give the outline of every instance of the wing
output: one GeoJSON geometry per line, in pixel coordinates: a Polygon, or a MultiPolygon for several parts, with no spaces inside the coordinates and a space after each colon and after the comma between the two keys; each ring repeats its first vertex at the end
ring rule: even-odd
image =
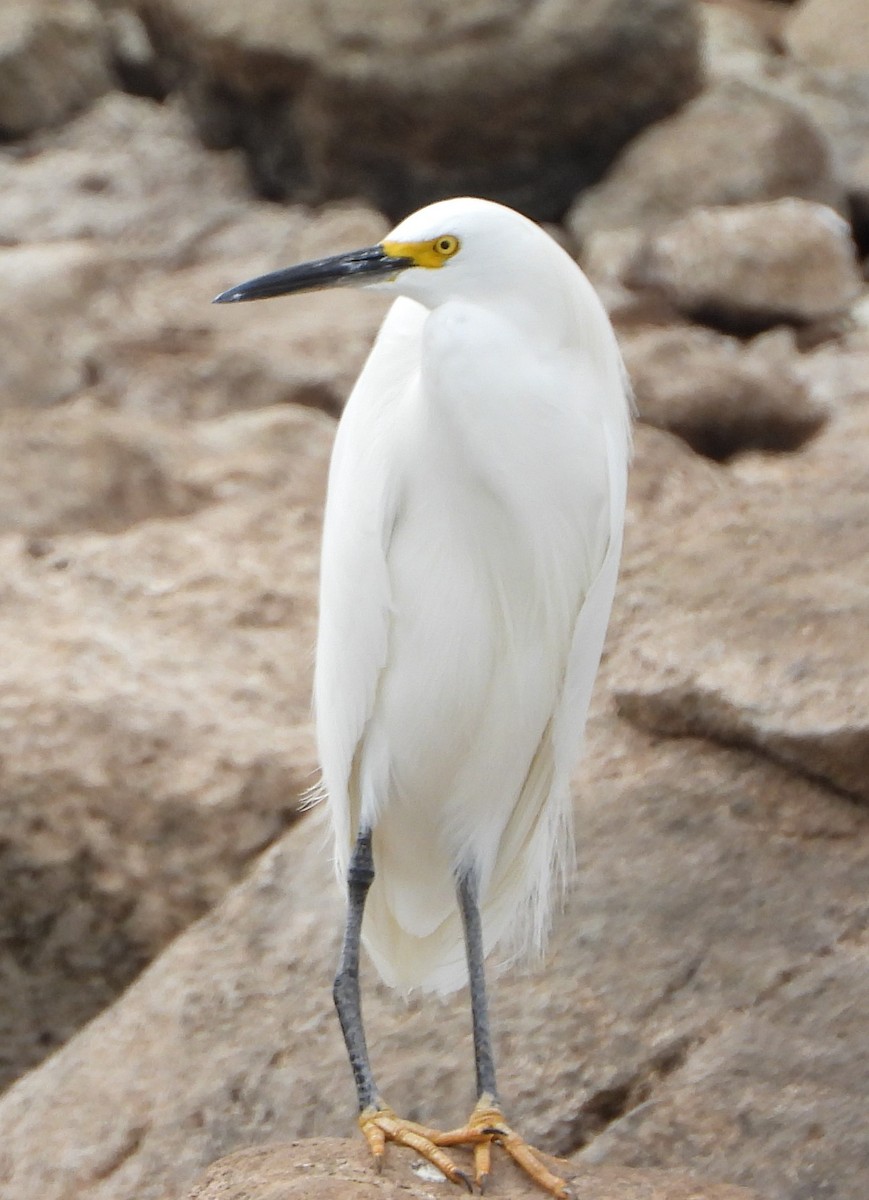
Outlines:
{"type": "Polygon", "coordinates": [[[427,311],[411,299],[401,298],[392,306],[344,410],[336,436],[330,467],[324,525],[320,579],[320,606],[314,692],[319,757],[335,835],[336,866],[343,884],[349,854],[358,829],[359,790],[351,785],[357,751],[373,706],[379,677],[386,661],[391,597],[386,558],[396,505],[395,442],[399,429],[401,401],[414,384],[420,356],[420,338],[427,311]]]}

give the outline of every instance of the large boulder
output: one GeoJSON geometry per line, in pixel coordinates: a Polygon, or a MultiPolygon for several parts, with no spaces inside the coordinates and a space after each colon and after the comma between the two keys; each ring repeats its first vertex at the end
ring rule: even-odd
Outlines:
{"type": "Polygon", "coordinates": [[[541,219],[559,217],[580,188],[597,178],[621,146],[641,127],[675,109],[698,89],[698,35],[691,5],[684,0],[598,0],[580,5],[564,0],[539,7],[479,0],[457,5],[448,0],[400,7],[377,0],[340,0],[327,6],[311,3],[284,7],[267,0],[136,0],[163,55],[175,61],[205,137],[213,145],[243,144],[261,189],[268,195],[313,200],[349,195],[363,197],[394,217],[442,195],[470,193],[501,199],[541,219]]]}
{"type": "Polygon", "coordinates": [[[695,210],[644,240],[625,272],[626,280],[631,286],[659,291],[685,316],[727,329],[754,331],[785,322],[808,324],[842,316],[859,296],[863,288],[857,255],[848,224],[829,208],[802,200],[787,198],[767,203],[695,210]]]}
{"type": "MultiPolygon", "coordinates": [[[[869,569],[864,542],[869,520],[869,478],[866,467],[869,421],[865,375],[856,374],[850,396],[845,373],[835,360],[844,358],[841,347],[823,363],[837,410],[821,434],[792,456],[748,455],[736,460],[704,497],[684,495],[682,516],[661,507],[656,521],[650,508],[643,552],[627,560],[622,579],[623,594],[635,587],[648,614],[635,613],[629,637],[619,640],[611,662],[618,705],[624,715],[659,734],[707,736],[727,743],[750,746],[865,803],[869,800],[869,690],[864,666],[869,625],[869,569]]],[[[855,351],[857,370],[865,371],[865,347],[855,351]]]]}
{"type": "Polygon", "coordinates": [[[827,418],[827,407],[812,397],[795,367],[796,357],[792,334],[784,330],[756,338],[748,345],[709,329],[678,325],[663,327],[646,327],[623,336],[622,347],[628,372],[632,382],[640,420],[678,434],[699,453],[721,461],[748,450],[786,451],[798,448],[821,428],[827,418]]]}
{"type": "MultiPolygon", "coordinates": [[[[697,1154],[710,1176],[752,1186],[762,1179],[772,1200],[796,1200],[821,1183],[834,1200],[850,1197],[864,1164],[852,1106],[865,1074],[847,1012],[865,1011],[867,974],[851,968],[865,899],[867,813],[840,792],[860,796],[866,777],[861,635],[868,626],[859,542],[866,523],[861,406],[848,402],[825,432],[798,454],[725,468],[703,461],[665,432],[639,428],[623,580],[575,803],[582,871],[555,932],[546,967],[513,968],[492,981],[506,1111],[528,1138],[555,1154],[618,1158],[630,1151],[614,1132],[632,1121],[640,1130],[635,1158],[686,1168],[697,1154]],[[783,1005],[794,1021],[801,1003],[799,1089],[784,1085],[785,1059],[775,1075],[776,1042],[761,1054],[762,1031],[783,1005]],[[719,1074],[728,1093],[739,1084],[739,1104],[725,1113],[713,1103],[719,1074]],[[667,1120],[660,1147],[643,1133],[643,1122],[667,1120]],[[607,711],[607,689],[614,686],[626,722],[607,711]],[[810,1132],[805,1117],[813,1098],[824,1113],[810,1132]],[[823,581],[835,578],[835,604],[824,604],[823,581]],[[706,1098],[691,1118],[697,1079],[706,1098]]],[[[150,1200],[180,1193],[210,1161],[235,1149],[281,1139],[353,1132],[351,1080],[329,993],[341,933],[341,903],[331,875],[323,812],[294,827],[223,904],[175,941],[118,1002],[0,1100],[5,1195],[10,1199],[150,1200]]],[[[473,1104],[466,996],[412,999],[405,1006],[366,970],[364,983],[369,1040],[382,1089],[391,1102],[412,1117],[455,1125],[473,1104]]]]}
{"type": "Polygon", "coordinates": [[[651,127],[633,140],[602,181],[579,197],[566,222],[579,243],[595,232],[637,226],[657,228],[698,207],[743,204],[792,196],[818,201],[844,212],[844,194],[827,139],[808,114],[791,101],[754,82],[730,78],[710,88],[674,116],[651,127]]]}
{"type": "Polygon", "coordinates": [[[3,604],[0,610],[0,727],[4,749],[0,767],[2,868],[0,985],[3,1043],[0,1076],[5,1083],[61,1043],[116,995],[167,941],[219,898],[255,855],[292,821],[316,771],[310,722],[310,650],[313,643],[319,520],[333,422],[322,414],[298,408],[272,409],[195,426],[185,434],[151,421],[90,412],[82,405],[54,414],[11,414],[0,421],[3,604]]]}
{"type": "MultiPolygon", "coordinates": [[[[682,1079],[681,1109],[666,1142],[669,1166],[689,1167],[696,1134],[709,1128],[705,1112],[690,1122],[691,1082],[701,1070],[713,1090],[717,1071],[731,1072],[727,1054],[714,1059],[716,1031],[765,1012],[787,979],[808,981],[860,949],[844,942],[865,902],[866,813],[806,778],[754,754],[689,739],[651,738],[610,716],[597,715],[590,728],[587,759],[576,800],[581,872],[544,963],[492,976],[493,1009],[503,1097],[510,1118],[530,1141],[559,1156],[589,1153],[612,1125],[653,1112],[669,1080],[682,1079]]],[[[299,1137],[354,1134],[352,1081],[330,995],[343,920],[321,812],[290,831],[222,905],[174,942],[117,1003],[0,1099],[1,1159],[6,1199],[154,1200],[181,1195],[209,1162],[236,1149],[299,1137]]],[[[762,1085],[770,1064],[765,1055],[752,1070],[749,1041],[743,1050],[741,1102],[730,1118],[741,1132],[720,1154],[708,1176],[746,1184],[773,1168],[762,1161],[770,1122],[780,1131],[772,1164],[782,1182],[764,1200],[799,1200],[788,1180],[827,1180],[827,1196],[845,1200],[864,1166],[853,1118],[854,1091],[863,1085],[858,1034],[830,1055],[830,1014],[838,1005],[865,1012],[867,974],[846,974],[847,987],[819,990],[805,1010],[799,1051],[806,1080],[813,1071],[825,1111],[813,1138],[805,1139],[804,1113],[809,1091],[762,1085]],[[810,1037],[816,1005],[819,1036],[810,1037]]],[[[402,1000],[375,983],[366,965],[363,984],[369,1044],[380,1084],[391,1104],[415,1119],[456,1126],[474,1102],[467,996],[402,1000]]],[[[697,472],[683,451],[684,472],[671,470],[668,485],[687,474],[701,487],[712,466],[697,472]]],[[[644,436],[650,475],[664,466],[654,442],[644,436]]]]}

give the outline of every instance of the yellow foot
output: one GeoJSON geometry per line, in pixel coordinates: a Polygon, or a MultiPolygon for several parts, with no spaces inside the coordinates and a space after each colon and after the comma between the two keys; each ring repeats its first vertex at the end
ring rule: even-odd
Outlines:
{"type": "Polygon", "coordinates": [[[463,1185],[469,1192],[473,1192],[473,1186],[467,1173],[459,1169],[445,1152],[439,1148],[437,1139],[442,1136],[439,1132],[413,1122],[399,1118],[391,1109],[385,1107],[364,1109],[359,1118],[359,1124],[379,1172],[382,1168],[386,1142],[391,1141],[411,1148],[436,1167],[452,1182],[463,1185]]]}
{"type": "Polygon", "coordinates": [[[428,1132],[435,1146],[471,1145],[474,1153],[475,1181],[481,1192],[485,1192],[491,1172],[491,1147],[493,1143],[502,1147],[518,1166],[540,1187],[559,1200],[573,1200],[566,1181],[549,1170],[538,1157],[537,1152],[507,1125],[499,1108],[491,1097],[484,1095],[479,1100],[465,1127],[445,1133],[428,1132]]]}

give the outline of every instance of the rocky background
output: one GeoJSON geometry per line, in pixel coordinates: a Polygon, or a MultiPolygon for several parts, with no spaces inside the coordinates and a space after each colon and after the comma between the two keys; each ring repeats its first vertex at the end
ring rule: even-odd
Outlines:
{"type": "MultiPolygon", "coordinates": [[[[490,194],[548,222],[598,285],[618,329],[640,406],[624,569],[576,793],[580,870],[545,963],[501,974],[494,1004],[507,1110],[526,1135],[572,1161],[594,1196],[864,1200],[869,1191],[869,944],[866,932],[869,874],[869,302],[861,260],[869,251],[869,8],[864,0],[464,0],[392,5],[371,0],[2,0],[0,23],[0,1071],[0,1192],[5,1200],[153,1200],[182,1197],[211,1160],[239,1148],[353,1131],[352,1089],[329,993],[341,922],[321,811],[299,816],[315,767],[309,707],[319,523],[334,421],[384,311],[376,296],[338,292],[263,305],[211,308],[214,293],[257,272],[377,240],[403,212],[441,194],[490,194]]],[[[407,1114],[455,1125],[473,1103],[467,999],[403,1003],[368,980],[371,1047],[386,1095],[407,1114]]],[[[196,1195],[387,1195],[341,1143],[302,1145],[276,1179],[248,1155],[236,1192],[226,1171],[199,1185],[196,1195]],[[335,1174],[318,1182],[304,1173],[323,1156],[335,1174]]],[[[394,1194],[447,1194],[409,1175],[394,1194]]]]}

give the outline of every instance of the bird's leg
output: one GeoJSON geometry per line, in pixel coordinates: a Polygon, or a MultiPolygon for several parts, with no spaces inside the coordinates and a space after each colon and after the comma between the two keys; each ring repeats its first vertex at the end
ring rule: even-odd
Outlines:
{"type": "Polygon", "coordinates": [[[370,829],[364,829],[359,834],[349,863],[347,875],[348,899],[345,929],[340,961],[333,987],[333,996],[354,1078],[360,1110],[379,1106],[380,1102],[370,1063],[362,1019],[359,980],[359,953],[362,923],[367,895],[374,878],[374,871],[370,829]]]}
{"type": "Polygon", "coordinates": [[[505,1123],[501,1110],[497,1090],[489,1021],[485,978],[482,927],[478,898],[477,876],[472,870],[459,876],[457,889],[465,936],[469,976],[478,1101],[465,1128],[441,1134],[436,1143],[442,1146],[469,1144],[474,1148],[475,1180],[481,1191],[485,1191],[490,1172],[492,1142],[502,1146],[521,1169],[541,1187],[560,1200],[569,1200],[570,1194],[566,1182],[548,1169],[529,1145],[505,1123]]]}
{"type": "Polygon", "coordinates": [[[374,877],[371,829],[362,829],[358,837],[348,867],[348,906],[341,956],[333,987],[333,996],[353,1073],[359,1107],[359,1123],[377,1167],[381,1169],[387,1139],[412,1148],[435,1165],[450,1180],[472,1189],[469,1178],[433,1140],[440,1135],[436,1131],[399,1118],[381,1099],[373,1077],[363,1026],[359,981],[359,951],[365,902],[374,877]]]}

